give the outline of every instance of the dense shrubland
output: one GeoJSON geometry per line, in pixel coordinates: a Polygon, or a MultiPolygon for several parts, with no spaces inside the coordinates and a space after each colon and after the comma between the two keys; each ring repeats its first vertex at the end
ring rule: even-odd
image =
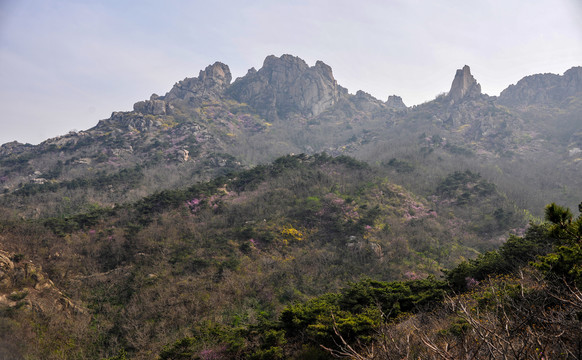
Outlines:
{"type": "MultiPolygon", "coordinates": [[[[580,358],[580,277],[582,220],[564,207],[549,204],[542,223],[544,205],[553,201],[573,208],[582,197],[580,112],[582,103],[573,83],[566,99],[558,88],[532,88],[521,94],[554,93],[551,101],[541,103],[476,94],[452,102],[449,95],[439,95],[435,100],[407,109],[394,98],[385,103],[362,92],[350,96],[341,86],[332,106],[312,117],[301,104],[274,97],[270,84],[261,96],[241,102],[245,92],[226,91],[228,69],[217,62],[218,71],[205,70],[199,78],[180,81],[168,95],[137,103],[135,112],[116,112],[93,128],[47,140],[36,146],[13,143],[0,145],[0,357],[62,359],[212,359],[223,358],[268,359],[326,359],[339,356],[358,359],[425,358],[580,358]]],[[[279,60],[304,62],[286,55],[279,60]]]]}
{"type": "Polygon", "coordinates": [[[582,284],[582,254],[580,246],[582,215],[574,221],[568,209],[551,204],[546,207],[547,223],[532,226],[523,237],[513,237],[499,249],[458,265],[447,272],[443,280],[433,279],[384,282],[367,279],[348,285],[339,292],[330,293],[286,307],[276,322],[263,322],[244,330],[231,328],[215,334],[214,342],[201,342],[201,337],[195,336],[185,338],[167,347],[161,354],[162,359],[188,359],[207,356],[265,359],[289,358],[306,359],[342,358],[363,359],[458,359],[462,358],[517,359],[531,359],[552,358],[577,359],[581,357],[582,295],[578,287],[582,284]],[[231,336],[239,336],[237,342],[231,336]]]}
{"type": "MultiPolygon", "coordinates": [[[[287,156],[243,172],[230,173],[186,188],[157,192],[136,202],[104,207],[95,205],[80,213],[23,222],[6,211],[2,224],[6,250],[39,264],[50,278],[66,295],[86,308],[92,319],[92,326],[63,333],[79,346],[66,350],[66,355],[91,358],[112,356],[122,349],[132,358],[150,358],[166,345],[165,355],[187,344],[193,355],[209,349],[233,356],[265,358],[300,351],[327,356],[314,340],[303,351],[296,341],[308,335],[320,339],[334,333],[334,321],[340,321],[347,340],[371,342],[382,315],[391,320],[444,295],[445,283],[424,279],[428,276],[439,276],[442,267],[451,267],[460,259],[474,257],[477,252],[473,247],[485,239],[474,224],[453,214],[467,205],[456,201],[439,201],[440,195],[431,200],[423,199],[390,182],[384,171],[348,157],[332,157],[322,154],[287,156]],[[311,309],[315,305],[339,311],[333,315],[311,309]],[[354,283],[338,295],[330,295],[345,287],[348,282],[354,283]],[[384,283],[407,279],[408,283],[384,283]]],[[[472,207],[493,202],[507,213],[513,209],[495,189],[471,173],[468,178],[453,185],[462,193],[469,190],[472,207]]],[[[5,331],[29,331],[28,341],[34,342],[38,357],[49,349],[32,334],[48,336],[56,325],[36,319],[43,324],[42,332],[8,326],[5,331]]],[[[516,218],[502,223],[499,228],[506,232],[523,224],[516,218]]],[[[18,315],[25,319],[32,313],[23,310],[18,315]]]]}

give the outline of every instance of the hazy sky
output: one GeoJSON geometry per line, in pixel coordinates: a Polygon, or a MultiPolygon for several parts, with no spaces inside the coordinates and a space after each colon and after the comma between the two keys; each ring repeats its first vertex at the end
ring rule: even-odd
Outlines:
{"type": "Polygon", "coordinates": [[[302,58],[311,66],[319,59],[331,66],[338,83],[353,93],[361,89],[382,100],[393,94],[401,96],[407,105],[420,104],[449,89],[456,70],[467,63],[486,94],[494,95],[526,75],[549,72],[561,74],[571,66],[582,66],[582,0],[310,0],[187,1],[173,0],[106,1],[42,0],[0,0],[0,144],[14,140],[36,144],[48,138],[92,127],[101,119],[108,118],[112,111],[129,111],[137,101],[149,98],[152,93],[165,94],[178,80],[199,75],[199,71],[217,60],[229,65],[234,78],[244,75],[250,67],[260,68],[266,55],[292,54],[302,58]]]}

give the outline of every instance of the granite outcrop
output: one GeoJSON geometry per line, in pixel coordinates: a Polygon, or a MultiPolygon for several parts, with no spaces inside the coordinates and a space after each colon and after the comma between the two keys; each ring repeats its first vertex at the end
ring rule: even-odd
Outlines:
{"type": "Polygon", "coordinates": [[[457,70],[449,92],[448,96],[452,103],[457,103],[463,99],[468,98],[473,98],[478,97],[481,93],[481,87],[471,73],[470,68],[467,64],[461,69],[457,70]]]}
{"type": "Polygon", "coordinates": [[[306,116],[317,116],[338,102],[343,93],[348,93],[339,86],[333,76],[331,67],[318,60],[315,65],[310,68],[304,60],[291,55],[283,55],[279,57],[270,55],[265,60],[263,66],[260,70],[250,69],[245,76],[236,80],[228,90],[228,94],[235,100],[249,104],[269,120],[276,120],[285,118],[292,113],[297,113],[306,116]]]}

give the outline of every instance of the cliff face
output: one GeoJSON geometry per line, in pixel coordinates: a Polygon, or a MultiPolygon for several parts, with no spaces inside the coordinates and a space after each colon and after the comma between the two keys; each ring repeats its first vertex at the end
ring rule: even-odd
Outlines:
{"type": "Polygon", "coordinates": [[[498,101],[500,104],[508,106],[526,106],[534,104],[543,105],[557,105],[568,97],[576,95],[582,92],[582,67],[574,67],[566,71],[562,76],[554,74],[538,74],[525,77],[516,84],[510,86],[501,92],[498,101]]]}
{"type": "Polygon", "coordinates": [[[216,62],[210,65],[204,70],[200,72],[198,78],[187,78],[175,84],[173,88],[164,96],[164,100],[171,102],[177,100],[188,100],[193,99],[210,100],[214,100],[222,95],[226,89],[230,84],[232,77],[229,67],[222,63],[216,62]]]}
{"type": "Polygon", "coordinates": [[[190,106],[196,106],[206,102],[210,102],[218,100],[222,97],[226,89],[230,84],[232,77],[228,66],[220,62],[216,62],[200,72],[198,78],[187,78],[175,84],[171,90],[164,96],[152,95],[149,100],[141,101],[134,104],[134,112],[142,114],[161,115],[171,115],[174,105],[187,104],[190,106]]]}
{"type": "Polygon", "coordinates": [[[341,90],[333,76],[331,68],[319,60],[313,67],[309,67],[302,59],[289,55],[282,55],[281,57],[269,56],[265,59],[263,66],[260,70],[250,69],[247,75],[236,80],[228,90],[228,94],[238,101],[249,104],[269,120],[275,120],[284,118],[292,113],[298,113],[305,116],[317,116],[330,107],[337,103],[341,95],[341,90]]]}
{"type": "Polygon", "coordinates": [[[457,70],[456,74],[448,94],[448,97],[455,103],[465,98],[473,98],[478,97],[481,93],[481,88],[474,77],[471,74],[469,66],[465,65],[462,69],[457,70]]]}
{"type": "Polygon", "coordinates": [[[399,110],[403,110],[407,108],[401,97],[396,95],[393,95],[389,96],[386,102],[386,105],[391,108],[399,110]]]}

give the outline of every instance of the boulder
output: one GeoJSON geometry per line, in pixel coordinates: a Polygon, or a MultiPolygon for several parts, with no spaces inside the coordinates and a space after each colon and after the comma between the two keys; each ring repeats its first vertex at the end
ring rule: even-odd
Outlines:
{"type": "MultiPolygon", "coordinates": [[[[170,113],[170,106],[165,101],[161,100],[153,99],[142,101],[135,103],[133,107],[134,111],[142,114],[161,115],[165,115],[170,113]]],[[[154,95],[151,96],[154,97],[154,95]]]]}

